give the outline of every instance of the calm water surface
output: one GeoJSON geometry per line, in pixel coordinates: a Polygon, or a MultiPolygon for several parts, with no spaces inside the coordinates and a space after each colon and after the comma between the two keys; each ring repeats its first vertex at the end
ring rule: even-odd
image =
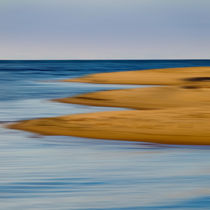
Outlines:
{"type": "Polygon", "coordinates": [[[190,66],[210,66],[210,61],[199,60],[195,61],[164,61],[0,61],[0,126],[0,164],[0,209],[50,209],[62,210],[71,209],[123,209],[127,210],[131,209],[210,209],[210,147],[188,146],[171,146],[154,144],[99,140],[70,137],[51,136],[46,137],[20,131],[4,129],[3,124],[19,120],[41,117],[59,116],[59,115],[112,110],[120,110],[116,108],[109,108],[74,105],[51,102],[48,100],[55,98],[64,97],[86,92],[128,87],[115,85],[101,85],[55,82],[54,80],[79,76],[92,73],[144,69],[190,66]]]}

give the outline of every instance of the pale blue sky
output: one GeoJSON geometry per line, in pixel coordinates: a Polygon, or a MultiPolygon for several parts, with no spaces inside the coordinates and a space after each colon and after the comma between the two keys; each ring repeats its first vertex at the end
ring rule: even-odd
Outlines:
{"type": "Polygon", "coordinates": [[[159,59],[210,58],[210,0],[0,0],[0,59],[159,59]]]}

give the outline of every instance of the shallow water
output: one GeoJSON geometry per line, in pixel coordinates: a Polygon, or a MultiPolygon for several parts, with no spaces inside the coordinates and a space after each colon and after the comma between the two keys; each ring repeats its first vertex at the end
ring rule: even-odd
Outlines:
{"type": "Polygon", "coordinates": [[[119,110],[114,108],[83,106],[57,103],[49,101],[49,99],[75,95],[81,93],[93,91],[117,88],[124,88],[128,86],[108,85],[99,85],[56,82],[52,80],[79,76],[90,73],[124,70],[175,67],[180,66],[210,66],[210,61],[58,61],[39,61],[34,62],[30,61],[25,62],[21,61],[0,61],[0,120],[1,124],[0,131],[0,209],[113,209],[209,209],[210,205],[210,147],[188,146],[171,146],[154,144],[117,141],[96,140],[72,137],[46,136],[40,136],[25,132],[5,129],[3,125],[8,122],[39,117],[59,116],[59,115],[111,110],[119,110]]]}

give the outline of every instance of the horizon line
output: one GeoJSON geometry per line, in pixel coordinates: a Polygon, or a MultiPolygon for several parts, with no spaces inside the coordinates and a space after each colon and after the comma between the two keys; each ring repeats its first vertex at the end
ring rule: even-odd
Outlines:
{"type": "Polygon", "coordinates": [[[207,60],[205,61],[210,60],[210,58],[179,58],[181,59],[177,58],[169,58],[163,59],[165,58],[159,59],[151,59],[153,58],[149,59],[150,58],[142,59],[134,59],[124,58],[126,59],[121,58],[117,59],[118,58],[114,59],[116,58],[111,59],[107,59],[103,58],[105,59],[0,59],[0,61],[111,61],[109,60],[118,61],[123,61],[123,60],[127,61],[131,60],[132,61],[145,60],[143,61],[148,60],[148,61],[155,60],[153,61],[169,60],[207,60]]]}

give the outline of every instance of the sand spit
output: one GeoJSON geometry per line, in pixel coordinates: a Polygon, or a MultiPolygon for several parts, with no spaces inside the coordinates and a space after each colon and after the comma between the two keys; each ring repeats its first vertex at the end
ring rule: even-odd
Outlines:
{"type": "Polygon", "coordinates": [[[164,87],[153,87],[143,88],[127,89],[117,90],[105,91],[83,94],[73,97],[66,98],[56,99],[54,101],[66,103],[80,104],[85,105],[103,106],[116,107],[122,107],[127,108],[144,110],[151,109],[163,109],[184,107],[205,106],[210,106],[210,88],[197,88],[170,86],[164,87]]]}
{"type": "Polygon", "coordinates": [[[210,67],[195,67],[191,68],[161,69],[156,70],[121,72],[91,75],[86,77],[65,81],[101,83],[132,84],[164,85],[166,86],[106,91],[84,94],[74,97],[54,100],[61,102],[100,106],[104,106],[123,107],[135,109],[130,111],[122,111],[102,112],[62,116],[61,117],[47,118],[24,121],[10,125],[9,128],[24,130],[46,135],[59,135],[85,137],[91,138],[136,141],[141,141],[157,143],[170,144],[197,145],[210,145],[210,86],[210,67]]]}
{"type": "Polygon", "coordinates": [[[206,82],[207,85],[209,85],[210,77],[210,67],[187,67],[185,68],[177,68],[159,69],[147,70],[131,71],[121,72],[105,73],[93,74],[78,78],[72,79],[67,79],[62,81],[69,82],[75,82],[90,83],[113,84],[122,84],[157,85],[186,85],[184,84],[191,85],[199,85],[200,81],[203,85],[206,82]]]}
{"type": "Polygon", "coordinates": [[[188,108],[178,109],[162,110],[152,110],[148,111],[144,110],[126,111],[103,112],[84,114],[71,115],[52,118],[38,119],[25,121],[11,125],[10,128],[24,130],[46,135],[58,135],[73,136],[103,139],[128,140],[133,141],[143,141],[148,142],[169,144],[202,145],[210,145],[210,109],[188,108]]]}

